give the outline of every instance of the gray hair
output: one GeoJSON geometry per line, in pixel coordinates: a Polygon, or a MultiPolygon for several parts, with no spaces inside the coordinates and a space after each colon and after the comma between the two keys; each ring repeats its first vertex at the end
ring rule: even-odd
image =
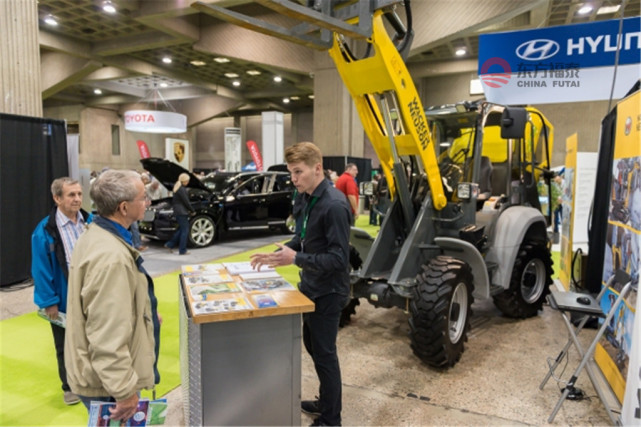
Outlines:
{"type": "Polygon", "coordinates": [[[54,180],[51,185],[51,190],[52,196],[57,197],[61,197],[63,194],[63,189],[64,185],[71,185],[78,184],[78,181],[68,177],[61,177],[54,180]]]}
{"type": "Polygon", "coordinates": [[[90,190],[90,197],[94,202],[98,214],[102,216],[111,216],[116,212],[120,203],[124,201],[133,201],[138,195],[138,191],[135,186],[135,182],[141,180],[140,176],[137,172],[129,170],[123,170],[109,169],[101,174],[93,183],[90,190]]]}

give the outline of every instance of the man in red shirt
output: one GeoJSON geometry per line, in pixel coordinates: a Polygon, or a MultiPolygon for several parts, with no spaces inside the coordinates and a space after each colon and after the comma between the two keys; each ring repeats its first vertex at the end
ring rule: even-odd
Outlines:
{"type": "Polygon", "coordinates": [[[338,179],[335,184],[335,187],[344,193],[350,205],[353,217],[352,224],[353,225],[355,220],[358,216],[358,209],[359,191],[355,179],[358,173],[358,167],[353,163],[348,163],[343,174],[338,179]]]}

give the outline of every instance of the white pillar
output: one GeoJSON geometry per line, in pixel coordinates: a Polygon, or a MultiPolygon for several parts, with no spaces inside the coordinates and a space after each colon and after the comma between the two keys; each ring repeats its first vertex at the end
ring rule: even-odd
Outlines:
{"type": "Polygon", "coordinates": [[[264,170],[273,165],[284,163],[284,136],[283,113],[274,111],[262,112],[262,146],[263,166],[264,170]]]}

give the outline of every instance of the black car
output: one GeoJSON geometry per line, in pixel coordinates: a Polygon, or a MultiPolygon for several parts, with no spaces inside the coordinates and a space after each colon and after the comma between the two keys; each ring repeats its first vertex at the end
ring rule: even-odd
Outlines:
{"type": "MultiPolygon", "coordinates": [[[[180,166],[167,160],[158,158],[141,159],[142,166],[171,192],[180,173],[186,173],[191,177],[187,188],[191,204],[197,213],[190,217],[189,244],[196,247],[202,247],[210,245],[221,231],[262,228],[278,229],[290,233],[294,231],[294,225],[290,218],[294,188],[288,173],[274,171],[262,172],[217,172],[209,174],[201,180],[180,166]]],[[[178,227],[170,198],[154,200],[147,210],[143,220],[139,222],[139,230],[142,235],[161,240],[169,240],[178,227]]]]}

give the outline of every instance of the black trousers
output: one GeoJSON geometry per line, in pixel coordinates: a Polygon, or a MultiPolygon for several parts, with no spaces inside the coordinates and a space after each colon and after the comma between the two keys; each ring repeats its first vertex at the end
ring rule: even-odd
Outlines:
{"type": "Polygon", "coordinates": [[[320,420],[328,425],[341,426],[342,392],[342,386],[339,362],[337,354],[336,343],[340,315],[348,300],[348,297],[335,294],[330,294],[318,298],[314,301],[315,305],[315,312],[303,314],[303,342],[314,363],[315,369],[320,382],[319,397],[321,413],[320,420]]]}
{"type": "Polygon", "coordinates": [[[54,341],[56,351],[56,355],[58,367],[58,372],[60,379],[62,383],[62,391],[70,391],[70,388],[67,382],[66,369],[65,370],[64,352],[65,330],[66,329],[52,323],[51,325],[54,341]]]}

